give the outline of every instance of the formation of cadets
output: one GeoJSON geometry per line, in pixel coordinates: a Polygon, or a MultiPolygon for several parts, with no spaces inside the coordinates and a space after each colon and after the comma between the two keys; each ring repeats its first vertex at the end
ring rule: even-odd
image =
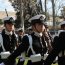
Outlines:
{"type": "Polygon", "coordinates": [[[65,22],[64,20],[61,24],[60,22],[61,30],[58,31],[58,33],[54,38],[53,40],[53,38],[49,32],[49,29],[46,23],[45,24],[45,19],[46,19],[45,15],[41,14],[37,15],[36,15],[29,19],[30,24],[31,22],[31,27],[29,28],[28,29],[25,33],[22,28],[18,29],[16,33],[15,30],[15,23],[13,18],[11,17],[7,17],[3,18],[4,26],[5,27],[0,34],[0,65],[47,65],[51,65],[54,61],[56,57],[58,57],[57,62],[58,60],[58,65],[65,65],[65,50],[64,52],[65,48],[65,43],[64,45],[65,39],[65,22]],[[16,60],[17,58],[19,59],[17,64],[16,60]],[[25,64],[26,60],[27,58],[28,60],[26,64],[25,64]],[[23,52],[25,56],[24,58],[23,56],[23,52]]]}

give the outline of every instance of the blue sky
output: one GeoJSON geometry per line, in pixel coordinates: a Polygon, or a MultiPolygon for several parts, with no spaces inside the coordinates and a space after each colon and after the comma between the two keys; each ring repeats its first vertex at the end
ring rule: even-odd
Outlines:
{"type": "MultiPolygon", "coordinates": [[[[12,7],[10,2],[7,1],[9,0],[0,0],[0,11],[5,11],[6,8],[8,12],[9,11],[14,11],[14,8],[12,7]]],[[[50,12],[52,12],[52,8],[51,10],[52,7],[52,5],[50,1],[50,0],[48,0],[47,5],[47,10],[50,12]]],[[[56,4],[58,7],[59,1],[61,5],[63,3],[61,3],[62,1],[65,6],[65,0],[57,0],[56,4]]],[[[43,6],[44,9],[44,0],[42,0],[43,6]]],[[[60,12],[59,10],[58,15],[60,12]]],[[[57,7],[56,8],[57,10],[57,7]]]]}
{"type": "Polygon", "coordinates": [[[9,11],[14,11],[14,8],[12,7],[10,2],[7,1],[9,0],[0,0],[0,11],[5,11],[6,8],[8,12],[9,11]]]}
{"type": "MultiPolygon", "coordinates": [[[[9,11],[14,11],[13,7],[12,7],[10,2],[7,1],[9,0],[0,0],[0,11],[5,11],[6,8],[8,12],[9,11]]],[[[49,8],[52,6],[50,5],[49,5],[48,9],[49,8]]],[[[44,4],[44,0],[42,0],[43,2],[44,4]]],[[[51,4],[50,2],[47,4],[51,4]]]]}
{"type": "MultiPolygon", "coordinates": [[[[54,0],[55,1],[55,11],[57,15],[60,15],[61,14],[61,10],[63,6],[65,6],[65,0],[54,0]],[[60,4],[60,7],[59,7],[60,4]]],[[[47,12],[49,12],[50,14],[52,14],[52,3],[51,3],[51,0],[47,0],[47,12]],[[51,12],[51,13],[50,12],[51,12]]],[[[43,4],[42,4],[44,9],[44,2],[45,0],[42,0],[42,2],[43,4]]]]}

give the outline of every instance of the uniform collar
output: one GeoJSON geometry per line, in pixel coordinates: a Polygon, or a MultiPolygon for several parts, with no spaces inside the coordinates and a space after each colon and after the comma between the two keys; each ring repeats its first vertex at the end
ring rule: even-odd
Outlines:
{"type": "Polygon", "coordinates": [[[58,37],[61,32],[65,32],[65,30],[59,30],[58,33],[58,37]]]}
{"type": "Polygon", "coordinates": [[[42,33],[34,32],[34,35],[38,37],[42,37],[42,33]]]}
{"type": "Polygon", "coordinates": [[[5,34],[10,35],[14,34],[13,33],[12,31],[10,32],[8,32],[5,28],[5,34]]]}

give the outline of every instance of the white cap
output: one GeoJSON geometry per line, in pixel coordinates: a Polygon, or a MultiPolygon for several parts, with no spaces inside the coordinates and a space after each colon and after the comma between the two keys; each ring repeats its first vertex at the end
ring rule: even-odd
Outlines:
{"type": "Polygon", "coordinates": [[[65,21],[62,22],[58,25],[60,26],[64,24],[65,24],[65,21]]]}
{"type": "Polygon", "coordinates": [[[4,22],[5,25],[7,23],[10,24],[8,23],[15,24],[15,20],[11,17],[6,17],[1,20],[4,22]]]}
{"type": "Polygon", "coordinates": [[[34,16],[33,17],[29,19],[29,23],[30,22],[33,20],[39,19],[43,20],[47,17],[45,15],[41,14],[34,16]]]}
{"type": "Polygon", "coordinates": [[[31,26],[26,29],[32,29],[32,26],[31,26]]]}
{"type": "Polygon", "coordinates": [[[15,31],[19,31],[18,32],[20,31],[23,32],[23,28],[19,28],[15,31]]]}
{"type": "Polygon", "coordinates": [[[13,17],[6,17],[2,19],[3,22],[10,19],[11,18],[13,17]]]}

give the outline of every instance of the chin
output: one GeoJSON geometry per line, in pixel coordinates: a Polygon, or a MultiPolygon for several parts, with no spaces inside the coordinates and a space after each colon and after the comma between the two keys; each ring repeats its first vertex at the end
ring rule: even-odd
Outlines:
{"type": "Polygon", "coordinates": [[[12,30],[9,30],[10,33],[12,30]]]}

